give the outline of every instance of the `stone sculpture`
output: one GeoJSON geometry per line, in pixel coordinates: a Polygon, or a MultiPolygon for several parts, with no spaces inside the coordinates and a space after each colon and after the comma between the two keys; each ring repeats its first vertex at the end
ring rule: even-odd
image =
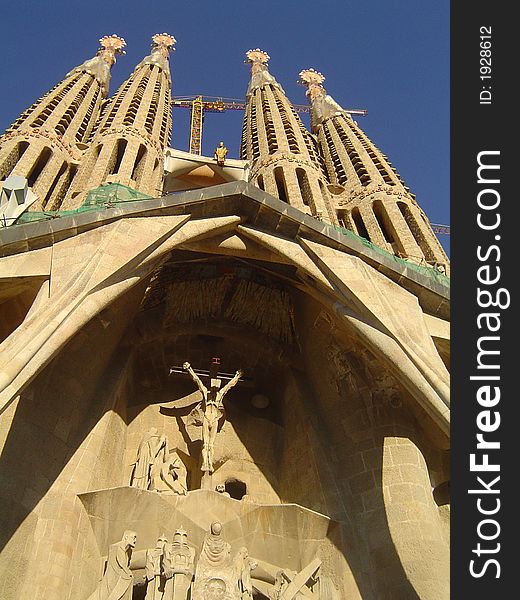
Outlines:
{"type": "Polygon", "coordinates": [[[220,483],[215,486],[215,491],[216,491],[220,494],[226,497],[230,497],[229,491],[228,493],[226,490],[226,488],[224,483],[220,483]]]}
{"type": "Polygon", "coordinates": [[[249,557],[248,549],[245,547],[241,547],[236,556],[234,561],[235,565],[238,590],[240,600],[253,600],[253,590],[251,578],[251,571],[257,567],[257,562],[249,557]]]}
{"type": "Polygon", "coordinates": [[[212,578],[207,581],[204,588],[204,600],[224,600],[226,597],[226,585],[224,581],[218,578],[212,578]]]}
{"type": "Polygon", "coordinates": [[[186,495],[187,491],[187,469],[183,462],[176,452],[172,452],[166,458],[164,462],[157,461],[152,465],[151,472],[151,478],[150,489],[159,492],[172,492],[179,495],[186,495]]]}
{"type": "Polygon", "coordinates": [[[206,537],[202,549],[199,561],[207,562],[212,567],[225,567],[229,566],[231,557],[231,545],[221,537],[222,530],[222,526],[220,522],[216,521],[211,524],[210,532],[206,537]]]}
{"type": "Polygon", "coordinates": [[[187,542],[187,533],[183,528],[179,528],[175,533],[173,543],[168,548],[169,561],[171,565],[172,579],[167,581],[165,588],[165,594],[164,598],[168,600],[187,600],[194,574],[195,549],[187,542]]]}
{"type": "Polygon", "coordinates": [[[147,551],[146,555],[145,576],[147,582],[147,586],[145,600],[166,600],[165,589],[167,582],[172,576],[171,565],[166,550],[168,539],[164,536],[160,536],[157,541],[156,547],[147,551]]]}
{"type": "Polygon", "coordinates": [[[280,600],[284,591],[287,587],[288,583],[283,574],[283,571],[278,571],[276,574],[275,581],[273,586],[268,592],[270,600],[280,600]]]}
{"type": "Polygon", "coordinates": [[[242,600],[238,594],[238,589],[236,571],[231,555],[231,545],[222,538],[222,526],[220,522],[216,521],[210,525],[210,530],[206,535],[197,564],[193,592],[193,600],[211,600],[219,598],[230,600],[242,600]]]}
{"type": "MultiPolygon", "coordinates": [[[[319,577],[318,573],[321,566],[321,560],[317,557],[299,572],[295,572],[288,569],[284,569],[277,572],[273,588],[269,592],[269,596],[270,600],[297,600],[305,598],[313,598],[317,600],[318,596],[310,589],[317,583],[319,577]]],[[[323,595],[323,600],[331,600],[333,599],[323,595]]]]}
{"type": "Polygon", "coordinates": [[[242,370],[237,370],[235,376],[220,390],[222,380],[212,376],[210,371],[210,390],[205,386],[192,368],[189,362],[184,362],[183,367],[190,375],[202,393],[203,399],[194,410],[202,413],[203,440],[202,457],[202,471],[212,473],[214,469],[213,460],[214,443],[217,435],[219,420],[224,417],[224,408],[223,401],[224,397],[231,387],[237,383],[242,375],[242,370]]]}
{"type": "Polygon", "coordinates": [[[126,530],[123,535],[122,540],[116,543],[111,545],[109,549],[106,570],[98,587],[88,600],[131,600],[133,587],[133,576],[129,566],[133,548],[135,547],[137,536],[134,531],[126,530]]]}
{"type": "Polygon", "coordinates": [[[194,574],[195,549],[187,541],[187,532],[181,528],[174,533],[173,543],[169,544],[167,539],[164,535],[159,537],[156,547],[147,551],[146,556],[145,576],[147,583],[145,600],[187,600],[194,574]]]}
{"type": "Polygon", "coordinates": [[[158,431],[155,427],[151,427],[144,435],[139,445],[136,460],[133,464],[133,470],[131,480],[131,486],[146,490],[150,489],[152,467],[157,464],[163,465],[168,455],[168,442],[165,435],[159,435],[158,431]]]}

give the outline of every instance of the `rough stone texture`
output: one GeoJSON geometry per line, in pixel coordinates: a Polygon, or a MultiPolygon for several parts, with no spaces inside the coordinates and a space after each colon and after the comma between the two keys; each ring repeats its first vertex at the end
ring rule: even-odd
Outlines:
{"type": "MultiPolygon", "coordinates": [[[[245,141],[252,163],[252,180],[274,195],[278,190],[274,169],[282,167],[288,203],[283,203],[242,181],[40,223],[4,228],[0,267],[0,449],[0,596],[6,600],[87,600],[102,579],[108,551],[130,529],[138,535],[131,563],[134,600],[144,599],[146,556],[163,534],[170,541],[183,529],[196,552],[194,570],[207,533],[217,520],[234,561],[220,574],[227,586],[253,586],[253,600],[273,596],[282,578],[291,598],[298,592],[317,600],[447,600],[449,593],[449,334],[447,285],[394,262],[307,215],[318,213],[320,202],[332,223],[330,197],[322,192],[326,179],[310,137],[301,127],[279,85],[262,66],[251,79],[245,141]],[[168,448],[186,467],[187,490],[131,488],[132,465],[144,434],[153,426],[168,439],[168,448]],[[217,378],[227,381],[239,370],[244,374],[222,400],[225,413],[214,442],[213,471],[202,471],[202,432],[195,408],[202,398],[182,366],[188,361],[205,386],[215,358],[219,359],[217,378]]],[[[121,120],[119,132],[107,121],[98,132],[103,148],[82,164],[89,178],[107,168],[121,139],[127,141],[117,177],[140,175],[143,185],[162,184],[162,157],[168,120],[169,73],[165,57],[151,53],[116,95],[114,117],[121,120]],[[136,165],[142,142],[155,160],[136,165]],[[146,118],[152,108],[163,116],[153,122],[146,118]],[[136,109],[134,128],[124,121],[136,109]]],[[[29,139],[21,160],[33,160],[41,149],[29,139]]],[[[359,203],[370,229],[377,226],[363,204],[359,203]]],[[[380,227],[376,243],[392,251],[380,227]]],[[[375,179],[383,174],[375,162],[367,168],[375,179]]],[[[358,141],[372,161],[368,143],[359,132],[358,141]]],[[[402,230],[402,244],[418,238],[402,230]]],[[[238,597],[238,587],[228,593],[227,599],[238,597]]],[[[417,220],[423,217],[409,200],[417,220]]]]}
{"type": "Polygon", "coordinates": [[[253,60],[249,59],[252,64],[252,77],[248,90],[241,149],[241,157],[251,163],[249,179],[262,189],[304,212],[331,223],[338,223],[330,197],[315,141],[307,131],[279,85],[265,68],[263,78],[257,80],[258,57],[264,60],[260,54],[253,60]]]}
{"type": "Polygon", "coordinates": [[[161,46],[156,45],[151,56],[141,62],[112,98],[100,119],[93,138],[63,203],[64,208],[75,209],[82,205],[88,191],[108,183],[120,183],[153,197],[161,194],[163,181],[164,151],[169,140],[171,128],[171,81],[167,58],[162,57],[161,46]]]}
{"type": "Polygon", "coordinates": [[[5,179],[10,173],[27,178],[33,191],[39,199],[31,206],[31,210],[54,210],[59,209],[89,141],[92,132],[100,114],[103,101],[107,94],[110,75],[110,67],[115,61],[115,55],[125,45],[123,40],[114,36],[107,36],[100,40],[102,47],[96,56],[74,69],[60,82],[25,111],[0,138],[0,180],[5,179]],[[110,46],[116,40],[116,46],[110,46]]]}

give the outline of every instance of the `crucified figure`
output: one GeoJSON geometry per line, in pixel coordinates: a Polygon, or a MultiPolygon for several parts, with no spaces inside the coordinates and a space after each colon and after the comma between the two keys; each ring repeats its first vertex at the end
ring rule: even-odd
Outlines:
{"type": "Polygon", "coordinates": [[[227,384],[220,388],[222,381],[216,377],[217,374],[214,363],[210,372],[210,386],[209,390],[194,371],[189,362],[184,362],[183,367],[190,375],[202,394],[203,398],[199,405],[203,414],[202,422],[203,432],[202,464],[201,471],[206,472],[213,473],[213,449],[218,427],[219,420],[224,416],[224,408],[223,399],[226,394],[239,380],[243,373],[239,368],[233,377],[227,384]]]}

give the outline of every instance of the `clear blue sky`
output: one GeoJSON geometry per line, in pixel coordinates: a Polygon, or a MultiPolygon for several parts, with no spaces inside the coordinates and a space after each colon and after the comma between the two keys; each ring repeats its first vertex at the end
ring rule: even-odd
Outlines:
{"type": "MultiPolygon", "coordinates": [[[[4,130],[29,104],[60,80],[70,69],[96,53],[99,37],[116,32],[127,41],[126,56],[121,56],[112,71],[111,92],[126,79],[139,60],[149,52],[151,35],[168,31],[177,38],[177,51],[172,55],[173,95],[202,95],[244,98],[249,68],[243,63],[246,50],[259,47],[271,54],[270,69],[294,104],[306,104],[304,89],[296,83],[300,69],[313,67],[326,75],[325,88],[344,108],[368,108],[368,116],[356,119],[372,141],[388,155],[433,223],[449,224],[449,0],[401,0],[221,0],[217,1],[141,0],[54,0],[50,2],[22,0],[3,3],[1,19],[2,45],[0,111],[0,131],[4,130]]],[[[232,157],[238,157],[242,115],[238,110],[219,114],[207,113],[204,126],[203,154],[211,154],[219,139],[224,139],[232,157]]],[[[188,150],[188,110],[174,109],[172,147],[188,150]]],[[[439,236],[445,248],[449,251],[449,237],[439,236]]]]}

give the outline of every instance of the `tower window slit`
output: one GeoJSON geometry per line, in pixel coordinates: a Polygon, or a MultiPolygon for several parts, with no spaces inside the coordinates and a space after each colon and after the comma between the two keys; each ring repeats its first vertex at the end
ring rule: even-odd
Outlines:
{"type": "Polygon", "coordinates": [[[150,107],[149,113],[146,120],[145,127],[148,133],[152,134],[154,122],[158,107],[160,94],[160,80],[157,80],[155,84],[154,90],[150,107]]]}
{"type": "Polygon", "coordinates": [[[111,106],[110,111],[107,116],[106,120],[102,127],[102,131],[106,130],[112,123],[122,102],[122,101],[131,85],[134,79],[130,78],[115,98],[111,102],[111,106]]]}
{"type": "Polygon", "coordinates": [[[338,210],[337,213],[338,222],[340,226],[346,229],[352,230],[353,229],[351,221],[347,211],[345,210],[338,210]]]}
{"type": "Polygon", "coordinates": [[[335,173],[339,184],[344,185],[348,180],[347,174],[346,174],[344,166],[338,154],[335,144],[333,143],[332,134],[327,123],[324,129],[327,146],[329,150],[331,159],[333,163],[335,173]]]}
{"type": "Polygon", "coordinates": [[[287,138],[287,139],[291,153],[299,154],[300,150],[296,134],[294,130],[293,125],[288,112],[277,90],[275,88],[273,92],[278,110],[283,123],[287,138]]]}
{"type": "Polygon", "coordinates": [[[16,129],[19,125],[29,117],[40,104],[44,100],[52,94],[58,89],[61,84],[57,84],[50,90],[36,101],[21,114],[15,121],[6,131],[7,132],[11,131],[12,129],[16,129]]]}
{"type": "Polygon", "coordinates": [[[409,206],[403,202],[397,202],[397,205],[407,224],[409,229],[427,261],[435,261],[435,256],[425,236],[415,218],[409,206]]]}
{"type": "Polygon", "coordinates": [[[267,99],[263,90],[261,90],[262,106],[266,131],[267,143],[268,141],[269,154],[274,154],[278,150],[278,146],[271,113],[270,107],[267,99]]]}
{"type": "Polygon", "coordinates": [[[56,126],[56,131],[63,135],[69,126],[81,103],[85,97],[88,90],[90,86],[90,82],[87,81],[80,90],[67,110],[56,126]]]}
{"type": "Polygon", "coordinates": [[[279,199],[287,203],[288,203],[288,197],[286,187],[285,179],[282,167],[276,167],[274,170],[275,183],[276,183],[278,194],[279,199]]]}
{"type": "Polygon", "coordinates": [[[127,140],[123,139],[118,139],[114,151],[114,160],[112,165],[109,170],[109,174],[115,174],[119,171],[124,156],[125,150],[127,146],[127,140]]]}
{"type": "Polygon", "coordinates": [[[4,160],[4,161],[0,167],[0,181],[8,177],[25,152],[29,146],[29,142],[23,141],[17,144],[4,160]]]}
{"type": "Polygon", "coordinates": [[[240,154],[240,158],[242,159],[246,159],[247,157],[247,115],[245,115],[244,118],[242,130],[241,135],[240,154]]]}
{"type": "Polygon", "coordinates": [[[146,152],[146,147],[142,144],[141,144],[135,159],[131,177],[134,181],[139,182],[140,178],[141,178],[145,160],[146,152]]]}
{"type": "Polygon", "coordinates": [[[362,160],[358,153],[354,147],[346,132],[338,121],[335,120],[336,131],[344,145],[352,165],[362,185],[369,185],[371,178],[363,164],[362,160]]]}
{"type": "Polygon", "coordinates": [[[45,147],[40,154],[27,177],[29,187],[33,187],[52,156],[52,152],[50,148],[45,147]]]}
{"type": "Polygon", "coordinates": [[[357,230],[358,235],[370,241],[370,238],[369,234],[359,210],[357,207],[352,209],[351,215],[355,226],[357,230]]]}
{"type": "Polygon", "coordinates": [[[77,165],[74,164],[69,167],[67,172],[62,176],[58,182],[58,185],[52,198],[50,198],[47,208],[50,210],[57,210],[59,209],[75,175],[77,170],[77,165]]]}
{"type": "Polygon", "coordinates": [[[251,135],[252,139],[251,142],[252,146],[253,158],[255,161],[260,155],[258,137],[257,121],[256,112],[256,106],[253,102],[251,109],[251,135]]]}
{"type": "MultiPolygon", "coordinates": [[[[34,120],[31,124],[32,127],[40,127],[45,123],[56,107],[61,101],[69,90],[73,87],[77,80],[78,79],[73,79],[56,95],[52,99],[45,107],[43,107],[40,113],[34,120]]],[[[42,97],[45,98],[46,96],[42,97]]]]}
{"type": "Polygon", "coordinates": [[[45,209],[48,205],[53,196],[56,187],[65,174],[67,170],[67,163],[63,162],[50,187],[42,203],[42,208],[45,209]]]}
{"type": "Polygon", "coordinates": [[[389,223],[387,215],[381,200],[375,200],[372,206],[373,212],[380,229],[387,243],[393,244],[395,240],[389,223]]]}
{"type": "Polygon", "coordinates": [[[81,124],[78,129],[76,136],[77,141],[83,141],[87,136],[88,127],[91,122],[92,115],[98,98],[97,93],[92,99],[89,105],[81,124]]]}
{"type": "Polygon", "coordinates": [[[296,173],[300,191],[303,202],[305,206],[309,207],[313,204],[312,201],[312,195],[310,186],[307,174],[304,169],[296,168],[296,173]]]}

